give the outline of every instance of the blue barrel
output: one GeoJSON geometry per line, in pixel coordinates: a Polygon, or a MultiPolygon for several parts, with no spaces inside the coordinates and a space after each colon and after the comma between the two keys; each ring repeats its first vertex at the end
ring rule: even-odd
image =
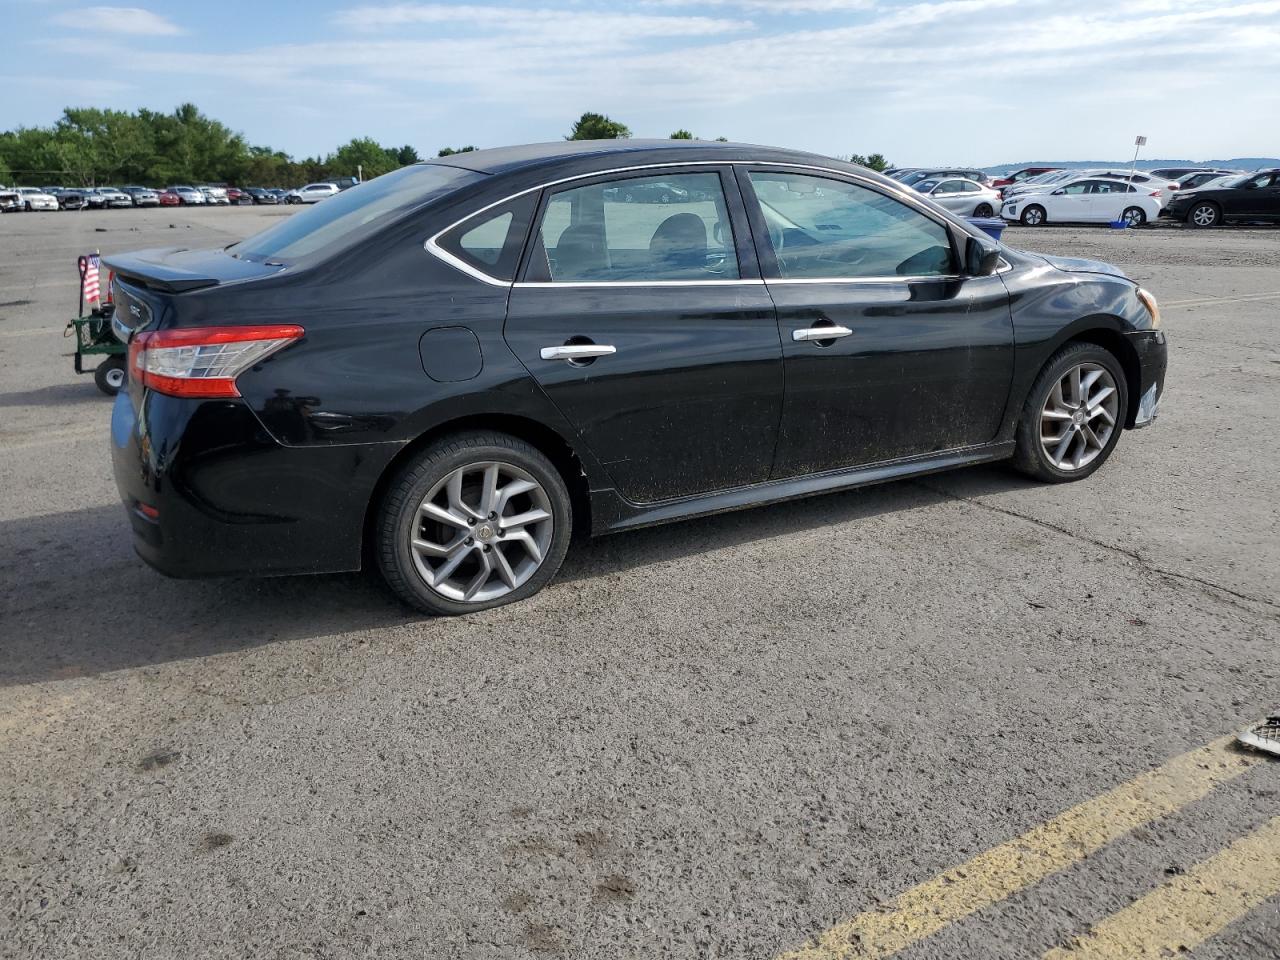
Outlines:
{"type": "Polygon", "coordinates": [[[1006,226],[1006,222],[1002,218],[998,217],[978,218],[980,217],[967,217],[968,222],[976,226],[997,241],[1001,241],[1002,233],[1006,226]]]}

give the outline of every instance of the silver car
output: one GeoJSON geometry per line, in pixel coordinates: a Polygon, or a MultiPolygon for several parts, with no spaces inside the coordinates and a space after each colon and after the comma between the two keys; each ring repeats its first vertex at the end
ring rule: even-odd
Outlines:
{"type": "Polygon", "coordinates": [[[972,180],[961,178],[923,179],[913,185],[916,190],[930,197],[935,203],[960,216],[989,217],[996,215],[1002,205],[999,191],[972,180]]]}

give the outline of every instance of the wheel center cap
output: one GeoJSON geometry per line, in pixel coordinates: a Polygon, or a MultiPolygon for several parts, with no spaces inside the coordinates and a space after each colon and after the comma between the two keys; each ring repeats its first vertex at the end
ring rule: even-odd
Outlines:
{"type": "Polygon", "coordinates": [[[1072,415],[1072,421],[1077,425],[1085,422],[1086,416],[1084,410],[1077,410],[1072,415]]]}
{"type": "Polygon", "coordinates": [[[481,524],[476,531],[476,538],[482,541],[486,541],[491,540],[494,536],[494,529],[488,524],[481,524]]]}

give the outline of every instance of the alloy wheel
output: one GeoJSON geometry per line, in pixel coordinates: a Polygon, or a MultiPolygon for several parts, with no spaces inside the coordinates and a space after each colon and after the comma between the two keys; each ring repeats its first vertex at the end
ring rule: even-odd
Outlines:
{"type": "Polygon", "coordinates": [[[527,471],[506,462],[483,461],[460,466],[433,485],[419,505],[408,546],[419,575],[438,594],[453,601],[479,603],[498,599],[525,584],[539,568],[550,547],[554,528],[553,506],[546,490],[527,471]]]}
{"type": "Polygon", "coordinates": [[[1104,451],[1118,426],[1119,412],[1119,392],[1112,374],[1099,364],[1087,362],[1069,368],[1053,385],[1042,407],[1040,429],[1041,445],[1048,460],[1059,470],[1066,472],[1080,471],[1104,451]]]}
{"type": "Polygon", "coordinates": [[[1216,208],[1209,204],[1204,204],[1197,207],[1192,211],[1191,218],[1193,222],[1196,226],[1206,227],[1214,225],[1218,218],[1218,213],[1216,208]]]}
{"type": "Polygon", "coordinates": [[[1032,206],[1025,209],[1022,218],[1023,223],[1027,225],[1034,226],[1039,225],[1043,222],[1044,214],[1041,208],[1037,206],[1032,206]]]}
{"type": "Polygon", "coordinates": [[[1141,209],[1136,207],[1130,207],[1123,212],[1122,218],[1127,227],[1135,227],[1143,225],[1146,219],[1145,215],[1141,209]]]}

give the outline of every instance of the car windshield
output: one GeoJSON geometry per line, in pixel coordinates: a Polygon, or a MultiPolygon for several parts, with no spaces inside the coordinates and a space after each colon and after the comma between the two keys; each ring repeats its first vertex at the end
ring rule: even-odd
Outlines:
{"type": "Polygon", "coordinates": [[[398,215],[481,178],[482,174],[440,164],[431,163],[410,165],[335,195],[258,234],[227,248],[241,259],[289,262],[326,250],[346,246],[377,229],[398,215]]]}

